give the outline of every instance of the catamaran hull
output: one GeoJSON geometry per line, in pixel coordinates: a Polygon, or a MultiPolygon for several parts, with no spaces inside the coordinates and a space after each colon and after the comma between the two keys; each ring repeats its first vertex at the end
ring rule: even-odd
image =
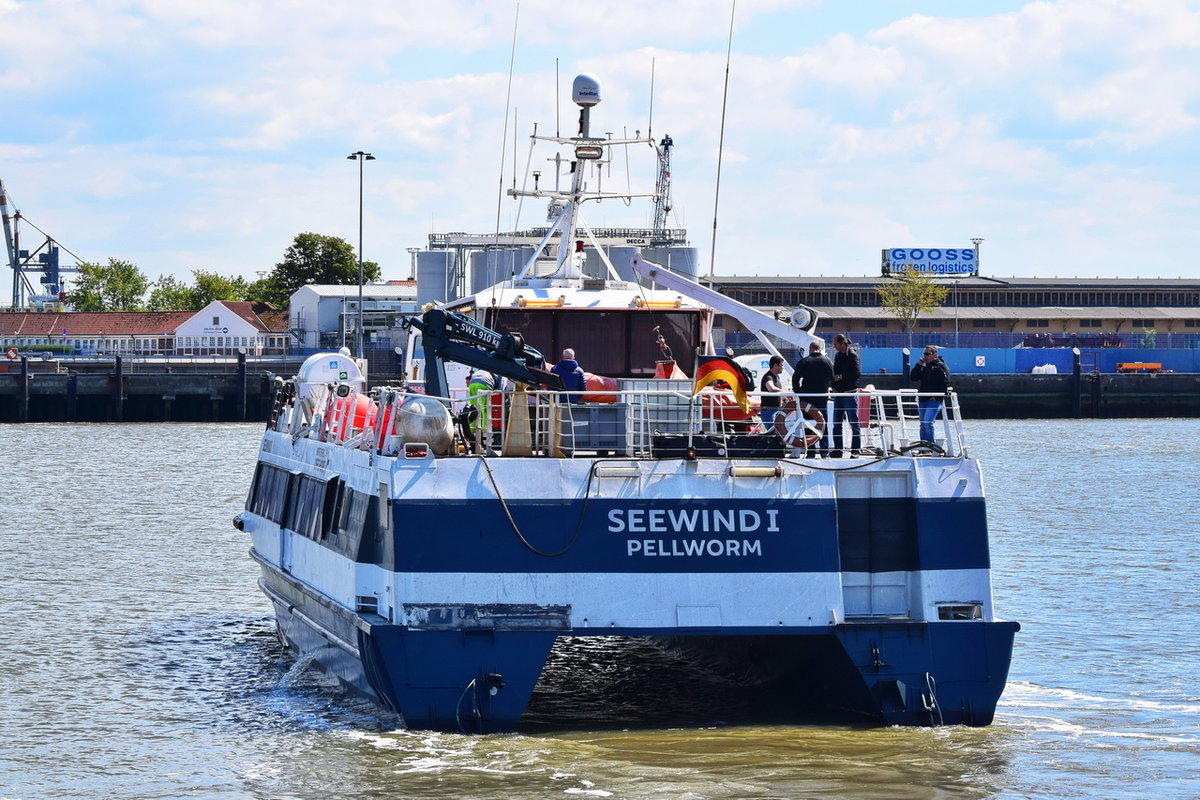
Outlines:
{"type": "Polygon", "coordinates": [[[517,730],[550,651],[559,636],[647,636],[711,668],[713,679],[744,691],[750,685],[778,701],[770,720],[774,722],[848,721],[865,724],[919,726],[951,724],[989,725],[1008,674],[1014,634],[1020,628],[1016,622],[878,622],[781,629],[725,628],[719,632],[672,629],[611,628],[602,630],[567,630],[555,618],[539,626],[525,606],[492,606],[487,611],[499,626],[415,629],[350,611],[263,562],[262,588],[273,601],[281,636],[293,654],[306,656],[350,690],[400,714],[409,728],[452,732],[487,733],[517,730]]]}

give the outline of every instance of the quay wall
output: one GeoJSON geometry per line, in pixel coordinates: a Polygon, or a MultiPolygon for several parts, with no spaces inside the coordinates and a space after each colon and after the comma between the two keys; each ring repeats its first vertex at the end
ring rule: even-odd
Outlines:
{"type": "MultiPolygon", "coordinates": [[[[0,423],[27,422],[71,422],[264,421],[270,416],[271,372],[249,370],[243,361],[234,372],[206,373],[124,373],[119,363],[107,372],[36,372],[22,361],[19,369],[0,373],[0,423]]],[[[1056,374],[955,374],[953,382],[965,418],[1067,418],[1200,417],[1200,373],[1121,374],[1068,372],[1056,374]]],[[[865,373],[861,384],[881,389],[909,388],[906,376],[897,373],[865,373]]]]}

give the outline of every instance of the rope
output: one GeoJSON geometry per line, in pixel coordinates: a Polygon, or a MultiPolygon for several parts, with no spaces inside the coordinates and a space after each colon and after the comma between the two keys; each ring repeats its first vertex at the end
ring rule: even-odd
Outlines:
{"type": "Polygon", "coordinates": [[[508,505],[499,488],[493,472],[487,459],[481,455],[473,457],[479,458],[486,471],[495,494],[508,521],[511,528],[525,547],[535,554],[542,557],[551,558],[562,556],[575,546],[582,533],[582,525],[590,498],[590,489],[594,476],[594,466],[604,460],[596,460],[590,469],[583,502],[573,533],[569,541],[560,549],[554,552],[545,552],[537,548],[525,537],[512,515],[508,505]]]}

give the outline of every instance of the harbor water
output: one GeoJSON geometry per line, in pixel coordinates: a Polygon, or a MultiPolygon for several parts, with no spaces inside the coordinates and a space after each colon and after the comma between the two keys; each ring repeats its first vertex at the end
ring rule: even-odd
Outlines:
{"type": "Polygon", "coordinates": [[[991,728],[884,729],[779,725],[739,718],[736,703],[689,680],[656,686],[650,671],[655,654],[630,650],[613,660],[600,644],[578,639],[555,652],[553,679],[538,691],[530,731],[479,737],[404,731],[385,713],[337,695],[307,664],[284,661],[244,536],[230,526],[245,498],[262,427],[252,424],[0,425],[0,461],[6,468],[0,530],[3,623],[0,637],[0,800],[218,798],[825,798],[1200,798],[1200,513],[1198,509],[1200,419],[967,422],[968,447],[985,465],[996,609],[1021,623],[1008,687],[991,728]]]}

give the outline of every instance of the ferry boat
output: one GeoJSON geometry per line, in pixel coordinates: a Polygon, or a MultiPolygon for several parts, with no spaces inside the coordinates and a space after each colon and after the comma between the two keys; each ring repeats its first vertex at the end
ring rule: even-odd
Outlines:
{"type": "Polygon", "coordinates": [[[590,136],[590,112],[599,100],[599,82],[580,75],[572,90],[581,110],[578,137],[533,137],[571,151],[561,166],[567,185],[509,192],[550,201],[552,221],[519,272],[477,292],[429,308],[408,322],[423,357],[422,385],[370,387],[348,352],[316,354],[289,380],[276,378],[276,398],[239,528],[247,533],[286,646],[357,692],[400,714],[409,728],[476,733],[516,730],[550,652],[563,637],[640,637],[703,661],[728,681],[765,686],[801,722],[831,712],[875,725],[988,725],[1005,684],[1018,623],[998,619],[993,608],[984,492],[979,463],[968,455],[955,394],[941,396],[933,441],[920,439],[916,391],[861,391],[855,395],[865,449],[828,459],[832,396],[810,405],[785,393],[782,412],[764,420],[745,371],[711,346],[714,307],[757,330],[767,352],[812,341],[815,316],[804,309],[782,321],[740,305],[638,252],[619,268],[581,216],[583,203],[617,196],[588,186],[615,148],[663,148],[651,138],[616,140],[590,136]],[[545,355],[576,347],[592,372],[583,390],[569,391],[545,355]]]}

